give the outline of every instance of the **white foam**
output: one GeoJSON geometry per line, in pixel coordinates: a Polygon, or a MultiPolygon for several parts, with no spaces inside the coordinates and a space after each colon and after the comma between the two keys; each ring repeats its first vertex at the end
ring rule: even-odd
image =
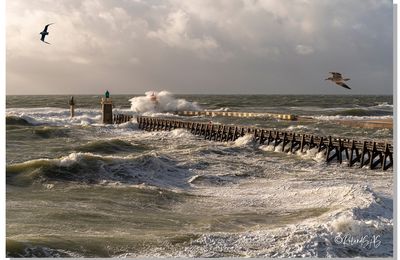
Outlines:
{"type": "Polygon", "coordinates": [[[246,146],[252,143],[253,143],[253,135],[251,134],[247,134],[235,140],[233,144],[235,145],[233,146],[241,147],[246,146]]]}
{"type": "Polygon", "coordinates": [[[184,99],[176,99],[170,92],[166,91],[157,92],[153,91],[149,91],[145,93],[146,96],[135,97],[129,100],[131,103],[131,110],[138,113],[151,112],[149,113],[166,112],[172,112],[189,110],[192,111],[196,111],[200,110],[199,105],[195,102],[190,102],[184,99]],[[153,92],[156,97],[156,102],[151,99],[152,98],[153,92]]]}
{"type": "Polygon", "coordinates": [[[259,146],[259,150],[260,149],[264,151],[274,151],[275,149],[274,145],[270,145],[272,144],[268,145],[263,145],[259,146]]]}
{"type": "Polygon", "coordinates": [[[189,130],[183,129],[175,129],[171,131],[170,134],[173,138],[186,138],[191,139],[195,136],[189,132],[187,131],[189,130]]]}
{"type": "MultiPolygon", "coordinates": [[[[283,145],[282,143],[278,144],[280,145],[274,146],[274,144],[264,145],[259,146],[259,150],[260,149],[264,151],[271,151],[275,152],[280,153],[282,152],[283,145]]],[[[287,153],[290,153],[290,147],[288,146],[286,146],[283,152],[287,153]]]]}
{"type": "Polygon", "coordinates": [[[71,119],[69,109],[56,108],[52,107],[45,107],[43,108],[10,108],[6,110],[6,116],[14,116],[22,118],[32,124],[46,124],[59,126],[72,125],[90,125],[100,123],[101,119],[101,113],[100,109],[75,109],[75,116],[71,119]]]}
{"type": "Polygon", "coordinates": [[[85,153],[77,152],[79,153],[74,152],[57,160],[58,159],[55,159],[59,166],[66,167],[68,167],[76,163],[78,163],[83,159],[87,158],[88,156],[95,157],[99,158],[100,159],[103,157],[99,156],[89,153],[85,153]]]}
{"type": "Polygon", "coordinates": [[[301,150],[296,151],[296,155],[300,156],[301,158],[308,159],[312,159],[318,162],[321,162],[325,160],[325,157],[324,152],[318,152],[318,148],[315,148],[311,149],[307,149],[303,152],[299,151],[301,150]]]}
{"type": "Polygon", "coordinates": [[[393,119],[393,116],[352,116],[348,116],[336,115],[334,116],[311,116],[311,118],[313,118],[317,120],[325,121],[338,120],[374,120],[389,119],[393,119]]]}
{"type": "Polygon", "coordinates": [[[292,125],[290,126],[286,129],[290,131],[297,130],[311,130],[309,129],[320,130],[317,128],[310,128],[309,126],[301,125],[292,125]]]}
{"type": "Polygon", "coordinates": [[[228,107],[223,107],[216,109],[212,109],[208,110],[208,109],[204,111],[211,111],[212,112],[213,111],[217,112],[222,111],[228,111],[231,109],[228,107]]]}
{"type": "Polygon", "coordinates": [[[355,220],[352,216],[348,215],[343,215],[331,222],[332,230],[335,232],[342,233],[346,233],[354,235],[364,235],[368,233],[369,235],[370,231],[368,230],[368,226],[367,223],[359,220],[355,220]]]}
{"type": "Polygon", "coordinates": [[[372,107],[382,107],[393,108],[393,104],[389,104],[388,102],[384,102],[380,103],[375,106],[372,107]]]}
{"type": "MultiPolygon", "coordinates": [[[[258,257],[333,257],[366,256],[372,255],[379,256],[389,256],[393,246],[393,222],[389,220],[382,220],[378,218],[391,210],[387,206],[379,204],[374,193],[368,188],[358,185],[326,183],[326,180],[316,181],[318,184],[296,180],[282,180],[274,182],[272,186],[266,179],[246,184],[246,190],[241,186],[208,189],[204,188],[198,191],[204,200],[204,205],[198,205],[193,200],[188,206],[193,215],[207,206],[209,214],[216,214],[213,210],[218,209],[219,214],[233,215],[239,211],[260,213],[266,210],[270,211],[272,215],[281,213],[283,222],[275,226],[255,226],[244,231],[232,232],[203,232],[200,237],[181,247],[160,252],[159,248],[149,248],[137,254],[128,252],[129,257],[144,257],[148,256],[171,257],[258,257]],[[383,241],[377,248],[364,247],[360,244],[350,245],[340,244],[336,238],[345,234],[353,236],[355,240],[365,236],[379,235],[378,239],[383,241]],[[312,217],[304,217],[301,212],[312,211],[316,208],[326,208],[327,212],[322,212],[312,217]],[[284,220],[287,214],[299,212],[299,218],[295,217],[286,224],[284,220]],[[368,213],[364,216],[354,213],[358,211],[364,211],[368,213]]],[[[232,224],[227,220],[226,225],[232,224]]],[[[196,176],[189,180],[195,180],[196,176]]]]}

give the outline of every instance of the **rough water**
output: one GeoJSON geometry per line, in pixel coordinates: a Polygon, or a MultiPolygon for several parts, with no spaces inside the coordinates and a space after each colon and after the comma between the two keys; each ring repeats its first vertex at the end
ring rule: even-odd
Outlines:
{"type": "MultiPolygon", "coordinates": [[[[232,142],[206,141],[181,129],[165,132],[146,132],[138,130],[136,120],[120,125],[101,125],[100,96],[75,96],[76,105],[75,118],[69,118],[68,96],[7,96],[6,124],[6,249],[8,257],[249,257],[328,257],[393,256],[393,171],[373,170],[334,163],[326,164],[323,155],[313,150],[294,154],[277,152],[270,146],[255,144],[249,135],[232,142]]],[[[258,118],[195,117],[190,120],[240,124],[307,133],[383,141],[393,141],[392,129],[364,129],[337,124],[336,119],[385,119],[394,117],[392,96],[240,96],[187,95],[175,97],[168,93],[160,93],[163,98],[156,108],[150,103],[148,92],[146,97],[139,95],[112,96],[115,107],[113,112],[182,118],[169,111],[204,109],[221,111],[276,112],[307,116],[315,119],[307,122],[286,121],[258,118]]]]}

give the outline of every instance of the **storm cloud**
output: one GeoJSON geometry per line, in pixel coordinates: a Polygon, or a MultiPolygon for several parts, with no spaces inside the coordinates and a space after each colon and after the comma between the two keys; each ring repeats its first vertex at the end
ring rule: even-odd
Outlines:
{"type": "Polygon", "coordinates": [[[174,93],[224,94],[393,94],[393,6],[391,1],[363,0],[195,0],[188,1],[100,0],[34,0],[9,0],[6,4],[6,94],[102,94],[106,88],[113,93],[143,93],[148,90],[168,90],[174,93]],[[351,90],[342,89],[324,80],[330,71],[338,71],[351,78],[351,90]],[[53,23],[46,38],[51,44],[47,45],[40,41],[39,33],[47,23],[53,23]]]}

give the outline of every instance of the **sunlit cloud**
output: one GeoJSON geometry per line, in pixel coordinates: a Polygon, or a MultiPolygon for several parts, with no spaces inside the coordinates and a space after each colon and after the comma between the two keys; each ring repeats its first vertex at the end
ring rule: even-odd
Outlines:
{"type": "Polygon", "coordinates": [[[98,92],[98,89],[87,87],[103,81],[117,82],[116,92],[143,92],[150,86],[161,89],[168,87],[172,92],[198,93],[235,93],[239,92],[254,93],[335,93],[322,87],[327,82],[321,81],[325,73],[333,68],[347,73],[361,88],[352,88],[353,93],[392,93],[392,67],[393,45],[392,6],[391,1],[357,0],[337,0],[331,1],[309,0],[257,0],[190,0],[140,1],[64,0],[55,1],[40,0],[36,1],[15,0],[6,2],[6,42],[7,76],[7,93],[26,93],[23,82],[28,82],[36,87],[28,90],[34,94],[49,90],[57,91],[49,77],[34,74],[31,68],[40,68],[58,76],[60,90],[71,85],[71,65],[80,66],[73,77],[76,85],[83,84],[70,91],[98,92]],[[52,45],[45,45],[39,41],[39,33],[45,25],[54,22],[46,38],[52,45]],[[289,78],[300,71],[308,74],[303,77],[289,78]],[[28,79],[24,80],[17,79],[19,75],[28,79]],[[382,90],[376,91],[377,84],[382,90]],[[94,84],[86,84],[92,80],[94,84]]]}

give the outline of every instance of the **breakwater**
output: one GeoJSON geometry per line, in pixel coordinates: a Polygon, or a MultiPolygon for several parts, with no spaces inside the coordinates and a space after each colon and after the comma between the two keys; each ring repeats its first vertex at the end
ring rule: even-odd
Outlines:
{"type": "Polygon", "coordinates": [[[345,159],[350,167],[357,164],[360,167],[369,166],[370,170],[380,168],[385,171],[393,166],[393,145],[390,143],[377,142],[372,140],[357,140],[346,138],[328,136],[326,137],[303,133],[299,133],[244,126],[240,126],[177,120],[138,116],[137,121],[140,129],[147,131],[169,131],[180,128],[186,129],[195,135],[203,136],[205,140],[224,141],[233,141],[247,134],[253,135],[254,141],[260,144],[273,145],[275,149],[281,149],[282,152],[289,152],[294,153],[298,151],[304,152],[308,149],[316,149],[320,152],[324,152],[327,164],[334,161],[342,164],[345,159]]]}
{"type": "Polygon", "coordinates": [[[258,117],[271,118],[285,120],[296,120],[297,116],[292,114],[288,114],[266,113],[248,112],[228,111],[181,111],[177,112],[178,115],[187,116],[209,116],[213,117],[217,116],[232,117],[246,117],[244,118],[258,117]]]}

